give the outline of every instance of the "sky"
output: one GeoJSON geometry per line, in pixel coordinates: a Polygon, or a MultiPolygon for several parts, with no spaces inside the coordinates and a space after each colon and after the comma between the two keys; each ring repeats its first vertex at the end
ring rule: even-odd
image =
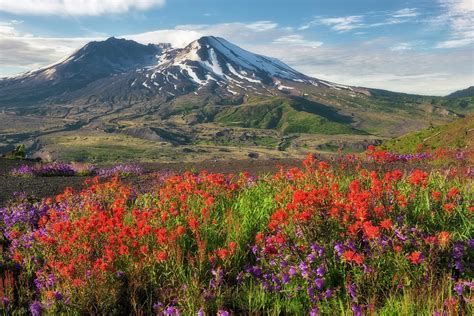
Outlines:
{"type": "Polygon", "coordinates": [[[0,77],[13,75],[53,63],[93,40],[102,40],[112,36],[130,39],[143,43],[169,42],[176,47],[183,47],[199,37],[207,35],[220,36],[250,51],[277,58],[299,71],[310,76],[343,84],[430,95],[442,95],[474,85],[474,0],[183,0],[0,0],[0,77]]]}

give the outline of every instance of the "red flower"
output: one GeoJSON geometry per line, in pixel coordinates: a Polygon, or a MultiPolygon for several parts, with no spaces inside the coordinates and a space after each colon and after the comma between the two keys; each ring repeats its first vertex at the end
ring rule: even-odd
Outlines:
{"type": "Polygon", "coordinates": [[[452,198],[456,197],[459,193],[460,192],[458,188],[455,187],[451,188],[448,192],[447,196],[449,197],[447,198],[452,198]]]}
{"type": "Polygon", "coordinates": [[[439,201],[441,197],[441,192],[437,191],[433,191],[431,194],[431,196],[435,201],[439,201]]]}
{"type": "Polygon", "coordinates": [[[418,251],[413,251],[408,257],[408,258],[412,264],[420,264],[423,260],[423,255],[422,253],[418,251]]]}
{"type": "Polygon", "coordinates": [[[148,251],[148,247],[145,245],[144,245],[140,247],[140,252],[142,255],[146,255],[148,251]]]}
{"type": "Polygon", "coordinates": [[[228,256],[229,255],[229,251],[227,249],[223,248],[217,250],[217,255],[221,260],[225,260],[228,256]]]}
{"type": "Polygon", "coordinates": [[[177,233],[178,237],[182,236],[186,232],[186,228],[185,230],[184,226],[180,225],[178,227],[177,225],[176,231],[176,235],[177,233]]]}
{"type": "Polygon", "coordinates": [[[439,233],[437,237],[438,237],[439,244],[443,247],[447,246],[449,242],[450,238],[450,233],[446,231],[443,231],[439,233]]]}
{"type": "Polygon", "coordinates": [[[188,220],[188,223],[189,227],[193,230],[197,230],[197,229],[199,226],[199,222],[192,216],[190,216],[188,220]]]}
{"type": "Polygon", "coordinates": [[[379,237],[380,236],[380,232],[379,228],[375,226],[369,221],[363,224],[363,228],[367,238],[371,239],[375,239],[379,237]]]}
{"type": "Polygon", "coordinates": [[[355,262],[355,263],[360,265],[364,262],[364,258],[363,255],[359,254],[354,251],[350,250],[348,250],[343,253],[343,257],[346,261],[351,262],[355,262]]]}
{"type": "Polygon", "coordinates": [[[443,207],[446,212],[451,213],[452,211],[455,207],[456,206],[452,203],[446,203],[443,207]]]}
{"type": "Polygon", "coordinates": [[[390,230],[393,226],[393,224],[391,220],[390,219],[387,219],[383,220],[380,224],[381,227],[387,230],[390,230]]]}
{"type": "Polygon", "coordinates": [[[159,262],[163,262],[167,260],[168,258],[168,256],[167,252],[163,251],[159,251],[158,253],[157,251],[156,257],[158,261],[159,262]]]}
{"type": "Polygon", "coordinates": [[[410,183],[414,184],[415,185],[426,185],[428,177],[428,176],[427,172],[417,169],[415,169],[411,174],[409,179],[410,183]]]}
{"type": "Polygon", "coordinates": [[[391,174],[394,180],[398,180],[397,181],[401,179],[403,175],[403,173],[399,170],[397,169],[391,172],[393,173],[391,174]]]}

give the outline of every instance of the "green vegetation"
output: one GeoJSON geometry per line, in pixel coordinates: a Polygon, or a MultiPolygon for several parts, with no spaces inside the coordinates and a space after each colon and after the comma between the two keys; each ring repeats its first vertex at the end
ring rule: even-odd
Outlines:
{"type": "Polygon", "coordinates": [[[396,152],[405,153],[413,152],[423,150],[431,150],[441,148],[474,150],[474,116],[470,116],[463,119],[460,119],[448,124],[431,128],[424,130],[410,133],[402,137],[385,142],[382,147],[387,150],[396,152]]]}
{"type": "Polygon", "coordinates": [[[276,129],[280,131],[284,134],[299,133],[328,134],[363,134],[363,132],[356,130],[349,125],[351,118],[339,114],[333,109],[324,105],[301,98],[285,98],[275,97],[268,100],[245,104],[240,106],[229,108],[218,114],[215,121],[228,125],[251,128],[268,129],[276,129]]]}

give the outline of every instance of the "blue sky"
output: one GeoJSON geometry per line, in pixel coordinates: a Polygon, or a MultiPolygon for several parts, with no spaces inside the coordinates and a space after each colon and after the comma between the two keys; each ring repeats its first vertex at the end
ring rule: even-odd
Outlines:
{"type": "Polygon", "coordinates": [[[179,48],[203,35],[221,36],[251,51],[278,58],[300,71],[312,76],[345,84],[373,87],[413,93],[441,95],[474,84],[474,5],[472,0],[420,0],[416,1],[374,0],[341,1],[315,0],[99,0],[4,0],[0,6],[0,76],[7,76],[53,63],[91,40],[100,40],[112,36],[130,38],[144,43],[170,42],[179,48]]]}

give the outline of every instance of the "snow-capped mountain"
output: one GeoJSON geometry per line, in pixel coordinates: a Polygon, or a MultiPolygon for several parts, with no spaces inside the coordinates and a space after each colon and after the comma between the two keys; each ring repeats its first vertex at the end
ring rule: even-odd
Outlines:
{"type": "Polygon", "coordinates": [[[277,59],[255,54],[245,50],[219,37],[208,36],[200,38],[182,49],[172,49],[164,51],[157,64],[143,71],[144,78],[139,78],[132,83],[133,86],[142,86],[154,91],[164,91],[181,94],[184,83],[196,86],[198,90],[209,85],[216,85],[233,94],[239,94],[245,91],[270,92],[269,88],[276,88],[280,90],[291,90],[295,88],[283,84],[282,80],[286,82],[300,83],[317,86],[343,88],[350,89],[346,86],[336,85],[324,81],[309,77],[295,70],[277,59]]]}
{"type": "Polygon", "coordinates": [[[0,80],[0,105],[28,103],[64,103],[80,100],[109,101],[126,100],[132,95],[134,100],[157,98],[170,98],[191,93],[197,94],[203,90],[214,94],[235,96],[251,93],[272,95],[284,92],[292,93],[296,84],[335,89],[352,89],[351,87],[334,84],[307,76],[293,69],[279,60],[249,52],[233,44],[222,38],[207,36],[194,41],[184,48],[174,49],[168,44],[144,45],[129,40],[110,38],[102,42],[91,42],[65,59],[53,65],[17,76],[0,80]]]}

